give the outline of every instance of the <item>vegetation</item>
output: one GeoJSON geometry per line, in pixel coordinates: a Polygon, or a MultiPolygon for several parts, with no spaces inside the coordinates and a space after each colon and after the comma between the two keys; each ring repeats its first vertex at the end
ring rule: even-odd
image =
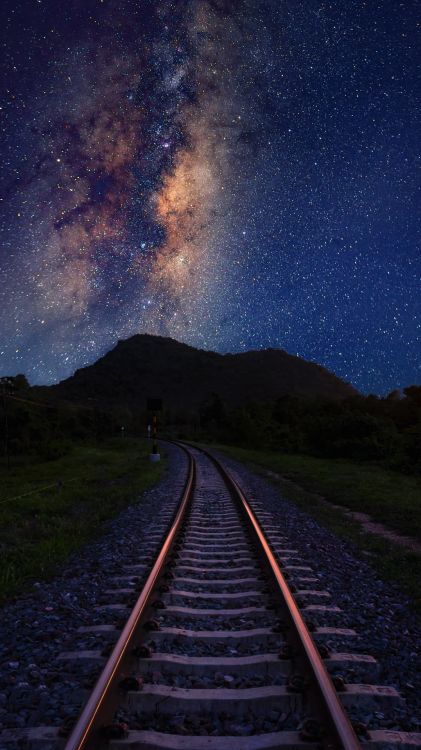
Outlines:
{"type": "Polygon", "coordinates": [[[219,445],[218,449],[263,473],[279,483],[285,496],[341,537],[353,542],[362,555],[370,560],[383,577],[399,584],[413,600],[417,608],[421,609],[419,583],[421,576],[421,556],[387,540],[365,532],[361,525],[324,501],[369,514],[373,518],[404,534],[420,539],[421,521],[421,479],[413,476],[405,476],[369,463],[358,463],[335,459],[325,459],[274,452],[260,451],[219,445]]]}
{"type": "Polygon", "coordinates": [[[247,448],[261,448],[288,454],[297,454],[330,459],[350,459],[361,463],[374,462],[384,467],[408,474],[421,474],[421,386],[411,386],[405,389],[402,396],[397,392],[393,392],[386,398],[355,396],[338,401],[318,398],[305,398],[294,396],[285,396],[272,403],[250,403],[238,409],[230,409],[216,394],[203,405],[200,413],[201,437],[247,448]]]}
{"type": "Polygon", "coordinates": [[[0,390],[1,402],[0,443],[3,455],[8,459],[8,463],[13,465],[13,456],[28,456],[42,461],[54,460],[71,452],[73,444],[86,440],[100,442],[120,433],[121,427],[120,415],[95,409],[66,404],[51,404],[39,398],[35,389],[31,389],[23,374],[13,377],[0,379],[0,390]]]}
{"type": "MultiPolygon", "coordinates": [[[[357,395],[349,386],[336,397],[289,395],[268,402],[224,400],[215,393],[196,409],[185,394],[179,407],[167,403],[169,410],[159,419],[168,435],[222,444],[242,460],[250,461],[296,482],[297,488],[286,482],[284,491],[339,533],[352,538],[388,576],[405,583],[407,590],[413,590],[414,575],[420,572],[420,557],[362,532],[360,526],[321,501],[320,495],[337,505],[364,512],[398,532],[413,536],[421,527],[421,386],[414,385],[383,398],[357,395]]],[[[14,591],[33,575],[42,576],[89,536],[100,521],[128,502],[157,476],[158,468],[139,456],[139,442],[121,438],[121,434],[142,435],[146,419],[144,392],[138,388],[130,368],[133,360],[137,365],[143,360],[132,341],[124,343],[97,364],[105,369],[102,378],[94,367],[80,371],[78,378],[68,379],[66,389],[76,387],[78,402],[51,401],[53,389],[30,388],[24,376],[0,379],[0,431],[2,495],[0,502],[0,552],[3,564],[0,573],[0,596],[14,591]],[[128,357],[125,367],[109,368],[109,359],[115,364],[116,353],[128,357]],[[102,386],[106,397],[97,401],[89,394],[98,392],[102,386]],[[31,496],[26,493],[50,484],[54,485],[31,496]],[[125,372],[127,383],[117,383],[120,372],[125,372]],[[84,391],[84,380],[91,378],[89,389],[84,391]],[[10,503],[16,495],[26,495],[10,503]],[[114,390],[119,397],[112,402],[114,390]]],[[[210,364],[200,359],[204,354],[185,346],[196,368],[210,364]]],[[[180,368],[178,345],[171,361],[180,368]]],[[[164,369],[160,377],[169,383],[173,375],[164,369]]],[[[305,392],[312,391],[310,371],[305,392]]],[[[254,361],[252,357],[241,363],[246,368],[254,361]]],[[[149,375],[155,383],[156,367],[149,375]]]]}
{"type": "Polygon", "coordinates": [[[155,482],[162,471],[162,464],[151,464],[148,459],[150,448],[146,441],[120,437],[96,443],[68,441],[65,456],[43,458],[36,452],[30,452],[24,456],[14,456],[8,470],[5,457],[0,462],[1,481],[0,500],[0,600],[16,593],[31,581],[45,578],[72,552],[98,533],[98,526],[137,498],[139,494],[155,482]]]}
{"type": "Polygon", "coordinates": [[[399,583],[420,607],[419,581],[421,574],[421,556],[385,539],[365,532],[361,525],[322,500],[368,514],[375,520],[400,533],[414,538],[421,530],[421,386],[410,386],[401,393],[395,391],[385,398],[356,396],[339,401],[291,396],[286,396],[271,403],[252,403],[231,411],[216,394],[203,405],[197,439],[226,444],[224,450],[244,461],[279,474],[285,494],[342,537],[352,540],[364,555],[368,556],[383,576],[399,583]]]}
{"type": "Polygon", "coordinates": [[[421,478],[410,476],[402,476],[397,473],[372,464],[359,464],[349,461],[334,459],[319,459],[310,457],[232,448],[225,446],[224,451],[246,462],[251,462],[267,469],[297,484],[308,492],[315,493],[333,503],[355,511],[367,513],[374,519],[404,535],[421,538],[421,478]]]}

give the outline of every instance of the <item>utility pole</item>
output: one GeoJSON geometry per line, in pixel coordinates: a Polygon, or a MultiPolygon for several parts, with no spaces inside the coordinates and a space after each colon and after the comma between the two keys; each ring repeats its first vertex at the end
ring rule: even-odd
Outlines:
{"type": "Polygon", "coordinates": [[[0,380],[1,385],[3,406],[4,418],[4,454],[6,461],[7,470],[10,470],[9,438],[9,425],[8,421],[7,400],[7,388],[10,387],[10,382],[7,377],[0,380]]]}
{"type": "Polygon", "coordinates": [[[158,450],[157,433],[157,412],[162,411],[162,399],[149,398],[147,401],[147,407],[149,412],[150,410],[153,414],[152,419],[152,451],[150,454],[150,462],[156,462],[160,461],[160,454],[158,450]]]}

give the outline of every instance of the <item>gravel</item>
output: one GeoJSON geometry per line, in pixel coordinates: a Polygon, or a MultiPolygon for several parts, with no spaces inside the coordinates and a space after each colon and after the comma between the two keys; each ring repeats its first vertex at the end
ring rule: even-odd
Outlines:
{"type": "MultiPolygon", "coordinates": [[[[340,539],[287,499],[279,488],[234,460],[220,456],[249,499],[261,502],[261,510],[271,512],[281,533],[288,537],[288,546],[298,551],[302,564],[311,566],[320,581],[320,586],[308,583],[308,588],[323,588],[331,593],[331,602],[344,610],[339,616],[331,614],[326,618],[312,612],[310,619],[314,622],[356,629],[358,638],[345,639],[339,637],[318,639],[335,650],[351,651],[355,653],[368,653],[378,660],[380,667],[376,683],[395,687],[404,699],[403,707],[388,711],[369,711],[364,718],[370,726],[416,732],[421,732],[421,666],[420,661],[421,621],[411,606],[411,602],[395,585],[381,580],[368,562],[362,560],[357,550],[352,544],[340,539]]],[[[289,581],[298,583],[298,576],[291,575],[289,581]]]]}
{"type": "MultiPolygon", "coordinates": [[[[111,581],[113,577],[130,575],[124,566],[145,564],[145,573],[152,563],[159,548],[159,541],[178,502],[186,475],[187,459],[179,449],[168,446],[168,467],[161,482],[141,497],[139,502],[133,504],[104,526],[99,540],[86,546],[72,556],[54,579],[48,582],[35,582],[31,591],[4,607],[1,614],[0,633],[0,728],[61,725],[65,719],[78,716],[83,701],[93,686],[101,670],[105,659],[69,661],[56,660],[60,653],[67,651],[102,649],[116,638],[116,633],[80,634],[76,632],[79,627],[105,623],[121,628],[129,611],[128,607],[136,598],[132,595],[116,595],[115,601],[123,604],[123,609],[93,609],[113,599],[103,592],[120,587],[127,588],[129,584],[111,581]]],[[[138,589],[145,578],[141,569],[132,577],[138,589]]]]}
{"type": "Polygon", "coordinates": [[[212,689],[216,688],[237,689],[249,688],[270,685],[284,685],[288,682],[286,675],[281,674],[273,676],[255,673],[251,668],[247,675],[239,675],[234,672],[230,673],[225,673],[218,672],[200,675],[192,675],[185,671],[181,671],[175,674],[164,670],[160,671],[154,670],[147,672],[143,675],[143,679],[144,683],[169,685],[180,688],[193,689],[191,688],[212,689]]]}
{"type": "Polygon", "coordinates": [[[263,717],[249,709],[239,720],[238,716],[231,715],[229,711],[222,711],[214,715],[204,714],[186,715],[182,713],[170,716],[158,713],[152,714],[145,713],[139,714],[119,712],[118,720],[124,722],[128,720],[133,729],[145,729],[184,735],[235,736],[243,736],[256,735],[262,733],[296,729],[299,722],[299,716],[291,712],[271,711],[263,717]]]}
{"type": "Polygon", "coordinates": [[[245,630],[257,628],[272,627],[276,622],[276,617],[272,614],[267,614],[265,612],[252,615],[213,615],[212,618],[207,618],[195,616],[189,620],[189,615],[181,615],[178,617],[173,617],[169,615],[157,618],[161,628],[167,627],[180,628],[195,631],[203,631],[222,630],[227,631],[232,629],[241,630],[245,630]]]}
{"type": "MultiPolygon", "coordinates": [[[[107,623],[121,630],[135,597],[124,589],[139,589],[159,547],[159,540],[174,510],[182,488],[187,464],[185,457],[178,449],[169,447],[168,471],[160,484],[144,495],[141,502],[130,507],[107,525],[101,538],[72,557],[52,582],[34,584],[34,589],[3,609],[0,630],[0,728],[58,725],[77,716],[101,670],[107,647],[116,639],[116,632],[77,634],[79,626],[107,623]],[[77,650],[94,650],[105,653],[101,658],[73,661],[57,661],[59,653],[77,650]],[[124,568],[140,562],[145,566],[134,573],[124,568]],[[113,598],[106,591],[120,588],[113,598]]],[[[288,560],[288,564],[310,565],[319,581],[301,584],[298,577],[314,574],[290,571],[289,581],[300,589],[326,589],[331,595],[330,601],[309,597],[307,602],[340,606],[342,613],[310,610],[305,618],[314,625],[329,625],[356,629],[358,637],[316,636],[316,640],[336,651],[362,652],[375,656],[380,664],[378,683],[396,687],[405,699],[405,703],[390,710],[370,707],[351,709],[351,716],[374,728],[381,727],[406,731],[421,731],[421,671],[416,661],[421,639],[421,624],[411,609],[410,603],[396,587],[383,582],[350,544],[340,540],[285,498],[277,487],[233,461],[223,458],[248,497],[259,501],[261,510],[273,513],[274,524],[287,539],[278,546],[297,550],[288,560]]],[[[250,711],[239,718],[224,712],[213,716],[198,714],[194,716],[127,715],[121,710],[117,717],[122,720],[129,718],[132,728],[147,728],[183,734],[247,735],[296,727],[300,717],[292,713],[270,712],[263,717],[250,711]]],[[[147,637],[151,650],[195,656],[234,656],[279,651],[282,634],[275,634],[260,641],[193,639],[159,636],[152,631],[147,637]]],[[[271,627],[280,619],[275,610],[230,616],[225,613],[210,618],[176,614],[157,608],[155,616],[161,627],[169,626],[195,630],[271,627]]],[[[251,670],[245,677],[227,673],[198,677],[185,671],[173,674],[153,670],[146,681],[182,687],[217,687],[223,680],[223,686],[236,688],[262,684],[261,678],[251,670]]],[[[207,493],[198,518],[210,508],[224,507],[219,482],[207,493]]],[[[174,584],[182,590],[201,591],[201,581],[208,575],[180,568],[176,574],[195,579],[195,583],[174,584]]],[[[353,683],[366,681],[354,666],[334,670],[353,683]]],[[[202,609],[211,608],[208,600],[189,598],[184,605],[202,609]]],[[[232,585],[217,584],[213,588],[202,586],[205,593],[232,591],[232,585]]],[[[218,579],[253,576],[255,572],[237,573],[227,571],[226,575],[218,573],[218,579]]],[[[206,467],[199,470],[205,478],[209,471],[206,467]]]]}
{"type": "Polygon", "coordinates": [[[214,641],[210,642],[199,638],[193,639],[163,639],[158,642],[152,638],[148,641],[148,645],[153,652],[167,653],[171,651],[172,653],[187,656],[226,656],[230,657],[235,656],[244,656],[269,653],[278,653],[282,645],[283,640],[281,635],[275,635],[264,639],[254,641],[246,640],[248,641],[231,639],[226,641],[214,641]]]}

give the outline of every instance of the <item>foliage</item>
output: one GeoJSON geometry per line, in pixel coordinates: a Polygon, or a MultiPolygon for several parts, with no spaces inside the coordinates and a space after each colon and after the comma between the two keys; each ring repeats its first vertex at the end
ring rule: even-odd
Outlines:
{"type": "Polygon", "coordinates": [[[0,601],[20,591],[32,580],[45,578],[72,552],[97,534],[100,524],[137,499],[140,494],[158,479],[166,462],[152,465],[148,456],[150,448],[146,441],[117,438],[100,443],[73,443],[71,452],[58,458],[48,454],[43,461],[39,455],[17,456],[7,471],[4,458],[0,463],[0,601]]]}
{"type": "Polygon", "coordinates": [[[351,459],[360,462],[375,461],[387,467],[407,473],[421,473],[421,386],[409,386],[403,393],[393,392],[385,398],[357,396],[342,400],[309,398],[287,395],[274,402],[264,403],[251,402],[240,408],[229,410],[218,395],[214,394],[203,406],[200,412],[201,438],[251,448],[278,450],[287,453],[298,453],[316,457],[351,459]]]}
{"type": "Polygon", "coordinates": [[[120,422],[114,415],[94,409],[61,404],[50,404],[35,398],[24,377],[19,375],[14,378],[3,378],[0,383],[2,387],[0,405],[0,450],[13,461],[14,457],[23,456],[38,457],[43,460],[54,460],[71,451],[73,442],[88,441],[94,440],[100,442],[120,433],[120,422]]]}
{"type": "Polygon", "coordinates": [[[411,597],[416,607],[421,611],[421,601],[419,584],[421,573],[421,556],[400,544],[366,532],[358,522],[340,510],[339,505],[358,513],[362,512],[400,534],[420,540],[421,522],[421,478],[414,476],[406,476],[368,462],[359,464],[341,459],[323,458],[218,445],[219,450],[264,473],[270,471],[271,480],[279,483],[284,495],[336,534],[351,541],[364,557],[378,569],[382,576],[395,582],[411,597]]]}
{"type": "MultiPolygon", "coordinates": [[[[356,395],[343,399],[286,395],[274,401],[249,401],[240,406],[228,405],[218,393],[211,393],[195,413],[189,408],[167,408],[159,417],[159,428],[169,435],[216,441],[246,447],[300,454],[323,458],[350,459],[360,462],[374,461],[394,470],[406,473],[421,473],[421,386],[410,385],[401,392],[394,391],[384,398],[356,395]]],[[[0,379],[0,447],[11,463],[20,456],[37,456],[43,460],[54,460],[71,451],[73,442],[94,440],[98,443],[122,433],[121,426],[125,427],[124,434],[143,435],[150,416],[127,405],[109,403],[109,410],[57,401],[46,402],[47,392],[30,388],[24,375],[0,379]]]]}

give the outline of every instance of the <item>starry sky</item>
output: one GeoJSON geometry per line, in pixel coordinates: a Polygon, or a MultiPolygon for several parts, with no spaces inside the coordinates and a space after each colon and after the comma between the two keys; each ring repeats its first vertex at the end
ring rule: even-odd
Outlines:
{"type": "Polygon", "coordinates": [[[420,50],[415,0],[263,0],[66,0],[2,0],[0,230],[0,375],[24,372],[32,383],[51,383],[96,360],[119,340],[140,332],[170,336],[195,346],[224,352],[276,346],[326,366],[364,392],[383,393],[421,380],[421,274],[419,184],[420,50]]]}

